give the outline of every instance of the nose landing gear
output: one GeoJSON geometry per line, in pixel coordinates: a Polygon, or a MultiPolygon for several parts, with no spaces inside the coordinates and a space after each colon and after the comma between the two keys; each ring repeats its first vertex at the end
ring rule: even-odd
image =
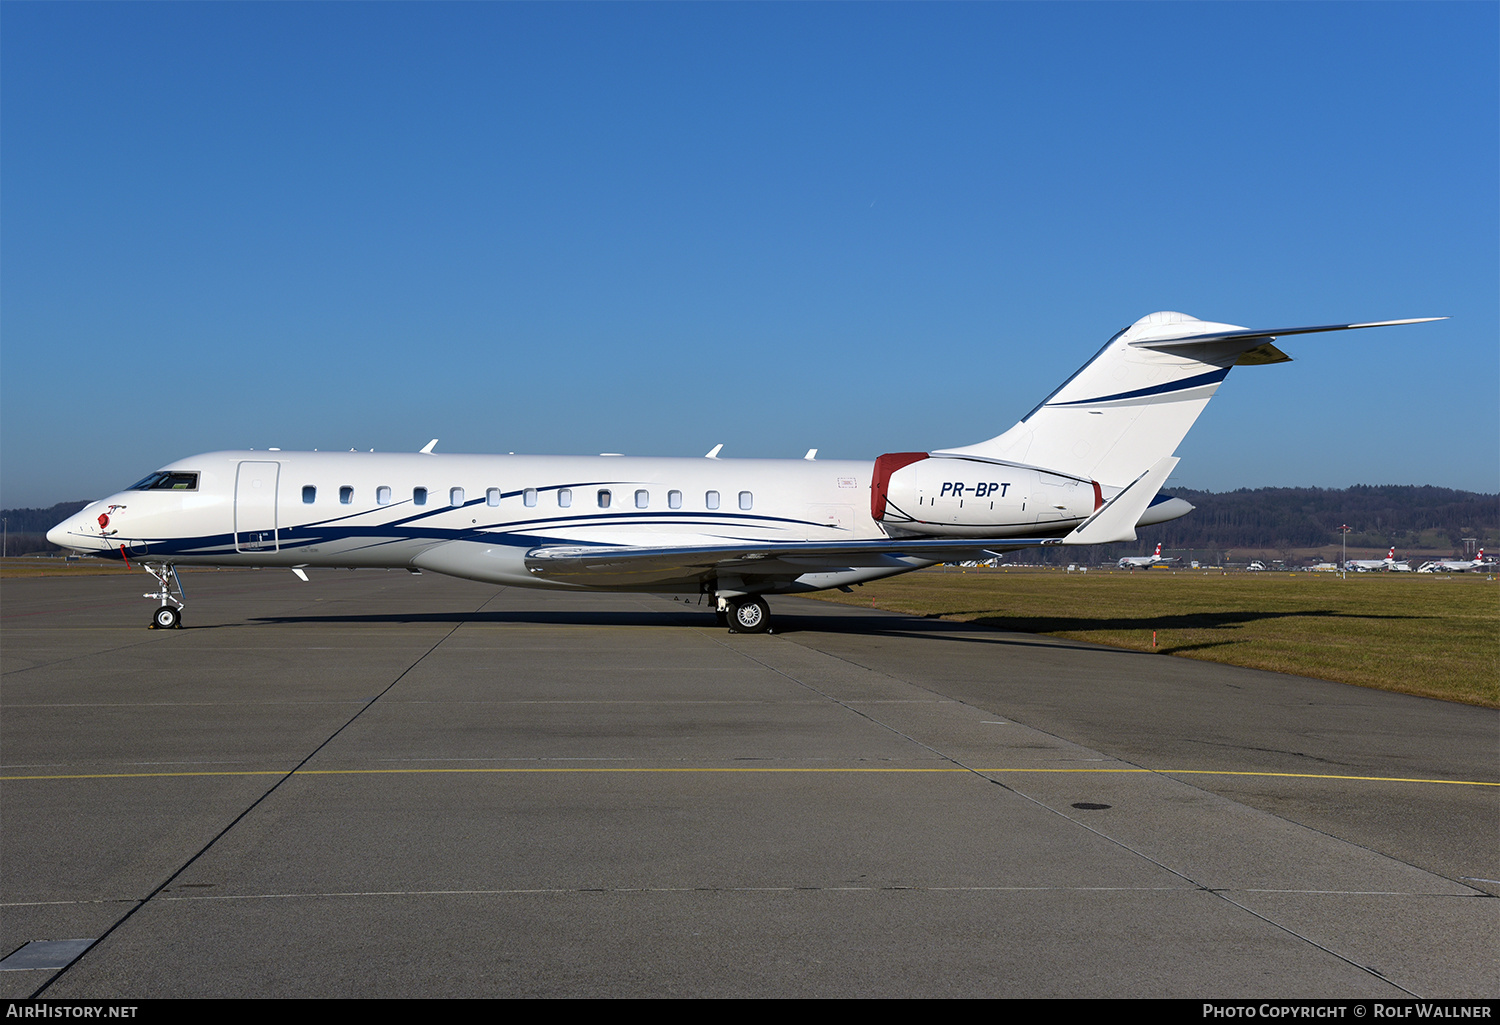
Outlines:
{"type": "Polygon", "coordinates": [[[155,578],[160,588],[157,592],[145,593],[143,597],[160,600],[161,606],[153,612],[150,629],[166,629],[181,628],[181,611],[185,606],[181,598],[185,596],[174,566],[170,564],[143,564],[143,568],[155,578]]]}

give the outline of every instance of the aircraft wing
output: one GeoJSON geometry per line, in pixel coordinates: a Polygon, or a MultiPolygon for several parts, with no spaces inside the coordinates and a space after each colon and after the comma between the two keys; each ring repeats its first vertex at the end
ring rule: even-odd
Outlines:
{"type": "Polygon", "coordinates": [[[809,573],[901,565],[900,560],[913,559],[931,563],[984,560],[1007,551],[1060,544],[1062,538],[1025,538],[969,539],[947,538],[906,540],[888,539],[833,542],[740,543],[708,546],[656,547],[602,546],[544,546],[529,550],[524,557],[527,571],[545,580],[622,584],[688,578],[701,574],[796,577],[809,573]]]}
{"type": "Polygon", "coordinates": [[[614,584],[639,584],[704,575],[791,576],[848,569],[899,565],[898,559],[937,562],[980,561],[1013,549],[1056,545],[1100,544],[1135,539],[1135,526],[1179,459],[1166,456],[1064,537],[971,539],[964,538],[863,540],[838,542],[796,542],[673,547],[541,546],[527,551],[524,565],[531,574],[556,581],[613,579],[614,584]]]}
{"type": "Polygon", "coordinates": [[[535,576],[561,582],[575,580],[638,585],[702,575],[779,576],[794,578],[808,573],[900,565],[900,560],[917,560],[933,563],[983,560],[1007,551],[1040,546],[1094,544],[1136,539],[1135,526],[1179,459],[1169,456],[1163,458],[1064,537],[971,539],[965,538],[911,539],[883,539],[833,542],[746,543],[708,546],[648,547],[563,545],[534,547],[525,554],[526,569],[535,576]]]}

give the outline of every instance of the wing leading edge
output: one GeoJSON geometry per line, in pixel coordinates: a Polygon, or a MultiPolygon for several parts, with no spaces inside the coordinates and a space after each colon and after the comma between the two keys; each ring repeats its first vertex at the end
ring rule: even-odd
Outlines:
{"type": "Polygon", "coordinates": [[[1062,538],[1028,538],[1022,539],[938,540],[907,540],[885,539],[837,542],[784,542],[767,545],[748,543],[730,546],[643,547],[607,546],[549,546],[530,549],[524,556],[528,572],[547,580],[601,582],[613,577],[621,580],[686,578],[705,573],[793,577],[809,573],[892,566],[897,558],[915,558],[929,563],[986,559],[1007,551],[1060,544],[1062,538]]]}

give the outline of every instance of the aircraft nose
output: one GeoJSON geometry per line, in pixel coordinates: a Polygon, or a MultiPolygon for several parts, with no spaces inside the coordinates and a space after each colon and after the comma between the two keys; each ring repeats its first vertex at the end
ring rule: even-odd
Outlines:
{"type": "Polygon", "coordinates": [[[69,521],[65,521],[50,529],[46,534],[46,538],[48,542],[59,547],[68,547],[67,540],[67,525],[69,521]]]}
{"type": "Polygon", "coordinates": [[[46,536],[48,542],[62,548],[84,551],[89,550],[90,546],[84,539],[87,535],[84,529],[86,521],[81,513],[70,517],[47,531],[46,536]]]}

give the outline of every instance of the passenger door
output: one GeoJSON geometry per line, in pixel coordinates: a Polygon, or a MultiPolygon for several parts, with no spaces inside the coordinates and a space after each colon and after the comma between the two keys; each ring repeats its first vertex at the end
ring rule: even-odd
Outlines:
{"type": "Polygon", "coordinates": [[[241,461],[238,466],[235,493],[235,549],[240,552],[277,552],[278,546],[277,494],[279,471],[279,461],[241,461]]]}

